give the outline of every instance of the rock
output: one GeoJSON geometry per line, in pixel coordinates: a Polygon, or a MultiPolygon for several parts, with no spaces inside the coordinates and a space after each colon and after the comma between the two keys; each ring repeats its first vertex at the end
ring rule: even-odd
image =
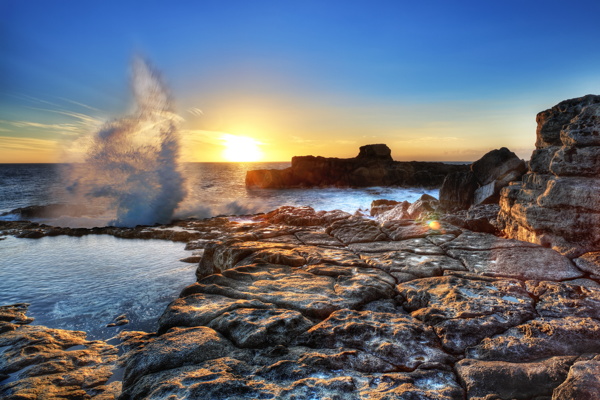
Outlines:
{"type": "Polygon", "coordinates": [[[440,218],[441,221],[449,223],[462,228],[477,232],[491,233],[496,235],[500,233],[497,219],[500,208],[498,204],[480,204],[482,205],[473,206],[466,210],[462,210],[444,214],[440,218]]]}
{"type": "Polygon", "coordinates": [[[565,283],[551,282],[545,281],[538,284],[532,292],[535,296],[539,298],[537,303],[536,308],[540,316],[561,318],[570,316],[595,318],[600,320],[600,288],[589,287],[565,283]]]}
{"type": "Polygon", "coordinates": [[[200,363],[206,361],[235,354],[235,347],[226,339],[212,329],[205,327],[193,327],[189,328],[173,328],[164,334],[150,339],[140,348],[128,352],[125,361],[125,370],[123,380],[124,386],[130,386],[142,377],[157,372],[200,363]]]}
{"type": "Polygon", "coordinates": [[[283,224],[295,226],[326,226],[338,220],[349,218],[351,215],[345,212],[337,210],[331,211],[320,211],[316,212],[312,207],[299,207],[283,206],[266,214],[255,217],[256,220],[262,220],[267,221],[272,224],[283,224]]]}
{"type": "Polygon", "coordinates": [[[85,332],[52,329],[42,326],[23,325],[32,321],[25,316],[26,304],[0,307],[0,311],[5,323],[9,323],[8,318],[12,314],[13,328],[0,333],[0,372],[0,397],[4,399],[61,399],[68,398],[115,399],[120,391],[120,382],[109,383],[117,360],[117,348],[102,341],[87,341],[85,332]]]}
{"type": "Polygon", "coordinates": [[[381,242],[359,243],[353,243],[347,246],[349,249],[355,252],[364,253],[376,253],[400,251],[406,251],[422,255],[444,255],[445,253],[440,247],[434,244],[429,240],[425,238],[416,238],[391,242],[385,241],[381,242]]]}
{"type": "Polygon", "coordinates": [[[600,275],[600,252],[590,252],[584,254],[577,258],[573,260],[576,266],[581,270],[587,272],[591,274],[600,275]]]}
{"type": "Polygon", "coordinates": [[[583,399],[595,400],[600,399],[600,355],[591,355],[582,357],[573,364],[566,379],[559,387],[555,389],[552,396],[552,400],[560,400],[583,399]]]}
{"type": "Polygon", "coordinates": [[[258,170],[248,171],[246,177],[246,186],[250,187],[271,188],[316,187],[325,187],[330,186],[341,187],[395,186],[440,187],[446,175],[452,172],[465,171],[467,167],[460,165],[454,165],[431,162],[401,162],[393,161],[390,149],[384,144],[361,146],[358,157],[346,159],[317,157],[311,156],[293,157],[291,167],[281,170],[258,170]]]}
{"type": "Polygon", "coordinates": [[[327,233],[345,244],[371,242],[385,240],[389,238],[381,231],[376,221],[360,217],[353,217],[348,219],[336,221],[329,226],[326,230],[327,233]]]}
{"type": "Polygon", "coordinates": [[[411,220],[394,220],[386,222],[382,225],[381,229],[391,240],[398,241],[416,238],[423,238],[432,235],[461,234],[461,230],[452,225],[446,223],[430,224],[418,222],[411,220]]]}
{"type": "Polygon", "coordinates": [[[482,158],[471,164],[469,172],[463,172],[452,174],[447,176],[440,190],[440,204],[442,209],[450,212],[467,209],[472,205],[491,204],[498,203],[500,195],[500,190],[511,182],[519,180],[527,170],[525,162],[517,157],[513,152],[504,147],[487,153],[482,158]]]}
{"type": "Polygon", "coordinates": [[[471,172],[456,172],[451,174],[447,175],[440,189],[439,198],[441,208],[447,211],[466,210],[473,204],[474,193],[478,186],[474,174],[471,172]]]}
{"type": "Polygon", "coordinates": [[[392,209],[396,207],[397,205],[402,204],[407,208],[411,204],[407,201],[399,202],[392,200],[379,199],[381,200],[376,200],[372,201],[370,209],[370,216],[376,216],[392,209]]]}
{"type": "Polygon", "coordinates": [[[403,201],[403,202],[391,207],[387,206],[377,206],[375,208],[371,207],[371,215],[374,215],[380,223],[384,223],[388,221],[394,220],[409,219],[410,217],[407,211],[411,204],[407,201],[403,201]],[[388,207],[385,209],[382,207],[388,207]],[[380,209],[377,207],[381,207],[380,209]]]}
{"type": "Polygon", "coordinates": [[[343,243],[324,232],[299,231],[294,234],[302,243],[306,245],[321,246],[332,246],[336,247],[343,246],[343,243]]]}
{"type": "Polygon", "coordinates": [[[537,360],[548,357],[559,356],[575,356],[587,353],[600,352],[600,321],[590,318],[567,317],[563,318],[538,318],[509,329],[505,332],[492,337],[483,339],[480,344],[467,349],[465,354],[469,358],[484,360],[495,360],[515,362],[524,362],[537,360]]]}
{"type": "Polygon", "coordinates": [[[597,192],[600,187],[600,181],[597,177],[600,167],[599,161],[600,149],[597,138],[600,125],[600,96],[588,96],[567,100],[548,110],[539,113],[537,117],[538,122],[536,148],[531,158],[529,170],[520,183],[502,189],[500,202],[501,210],[498,216],[499,225],[506,236],[549,246],[570,257],[576,257],[587,252],[600,250],[600,230],[589,228],[598,226],[599,221],[597,192]]]}
{"type": "Polygon", "coordinates": [[[253,309],[245,308],[238,308],[222,314],[211,321],[209,326],[231,340],[239,348],[257,348],[278,345],[285,345],[298,335],[304,332],[314,324],[298,312],[289,310],[260,308],[253,309]]]}
{"type": "Polygon", "coordinates": [[[327,319],[298,337],[296,343],[313,348],[337,348],[342,347],[360,349],[400,368],[412,370],[424,363],[439,363],[443,364],[451,361],[451,357],[441,350],[434,332],[411,317],[387,313],[363,312],[348,310],[341,310],[334,313],[327,319]]]}
{"type": "Polygon", "coordinates": [[[434,212],[438,209],[439,205],[439,201],[433,197],[424,193],[418,200],[410,205],[406,211],[408,215],[408,219],[418,219],[426,217],[429,214],[434,212]]]}
{"type": "MultiPolygon", "coordinates": [[[[575,361],[576,357],[553,357],[539,362],[515,363],[499,361],[484,361],[468,359],[462,360],[457,363],[455,368],[460,380],[467,390],[467,398],[472,399],[482,399],[486,398],[503,399],[525,399],[538,398],[542,396],[551,396],[554,389],[566,379],[571,364],[575,361]]],[[[578,397],[568,397],[573,400],[578,397]]]]}
{"type": "Polygon", "coordinates": [[[220,295],[236,299],[258,300],[264,303],[270,303],[282,308],[298,311],[308,318],[324,319],[337,309],[350,308],[379,299],[392,297],[395,282],[392,277],[377,269],[350,267],[339,267],[323,265],[311,266],[309,272],[285,266],[265,264],[239,267],[224,271],[222,275],[212,275],[185,289],[182,295],[186,296],[191,294],[200,293],[220,295]]]}
{"type": "Polygon", "coordinates": [[[413,279],[443,275],[441,274],[447,270],[463,271],[467,269],[458,261],[444,255],[420,255],[402,251],[393,251],[382,253],[368,253],[361,256],[368,264],[381,269],[396,278],[397,282],[404,282],[413,279]]]}
{"type": "Polygon", "coordinates": [[[581,277],[583,274],[572,263],[569,259],[550,249],[539,247],[515,247],[511,248],[498,248],[489,250],[471,251],[458,249],[448,250],[449,255],[460,260],[466,266],[469,271],[488,276],[508,277],[526,280],[540,280],[549,279],[557,281],[581,277]]]}
{"type": "Polygon", "coordinates": [[[475,345],[484,338],[493,336],[534,317],[535,313],[533,300],[519,281],[503,280],[468,280],[453,276],[445,276],[418,280],[398,285],[398,290],[405,300],[403,306],[416,318],[431,326],[440,338],[445,349],[453,353],[462,353],[467,347],[475,345]]]}

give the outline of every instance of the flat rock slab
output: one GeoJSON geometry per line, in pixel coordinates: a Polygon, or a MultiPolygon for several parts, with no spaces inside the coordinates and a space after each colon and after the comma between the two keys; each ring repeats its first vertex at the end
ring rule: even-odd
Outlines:
{"type": "Polygon", "coordinates": [[[398,290],[405,300],[403,307],[410,311],[412,316],[433,327],[446,349],[454,353],[462,352],[469,346],[475,345],[484,338],[502,332],[535,316],[534,301],[519,281],[511,280],[484,280],[464,279],[454,276],[443,276],[412,281],[398,285],[398,290]]]}
{"type": "Polygon", "coordinates": [[[508,277],[526,280],[553,280],[558,281],[580,277],[584,274],[575,267],[569,259],[553,250],[537,246],[538,247],[524,247],[498,248],[487,250],[476,251],[457,249],[448,249],[448,254],[454,258],[458,259],[467,267],[469,271],[489,276],[508,277]]]}
{"type": "Polygon", "coordinates": [[[446,253],[441,248],[425,238],[414,238],[416,239],[411,239],[399,241],[385,241],[366,243],[355,243],[348,245],[348,248],[358,253],[375,253],[395,251],[408,251],[416,254],[429,255],[443,255],[446,253]]]}
{"type": "Polygon", "coordinates": [[[459,235],[462,231],[458,228],[450,224],[443,222],[439,222],[438,225],[430,225],[426,223],[421,223],[411,220],[395,220],[383,223],[382,230],[391,240],[396,241],[418,238],[423,238],[432,235],[447,235],[445,234],[459,235]]]}
{"type": "Polygon", "coordinates": [[[480,344],[466,350],[466,357],[484,360],[498,360],[514,362],[521,362],[532,361],[554,356],[579,355],[590,353],[600,352],[600,321],[589,318],[568,317],[564,318],[538,318],[512,328],[501,334],[488,338],[483,339],[480,344]]]}
{"type": "MultiPolygon", "coordinates": [[[[456,365],[455,369],[459,378],[467,390],[467,399],[477,398],[481,399],[491,397],[497,399],[529,399],[541,396],[551,396],[554,390],[558,386],[566,379],[570,367],[577,357],[571,356],[553,357],[539,362],[521,363],[514,363],[499,361],[485,361],[469,359],[460,360],[456,365]]],[[[576,396],[569,399],[576,399],[576,396]]]]}
{"type": "Polygon", "coordinates": [[[376,221],[360,217],[353,217],[346,219],[336,221],[327,228],[326,232],[340,241],[345,244],[371,242],[388,240],[386,234],[381,231],[379,225],[376,221]]]}
{"type": "Polygon", "coordinates": [[[395,277],[400,282],[408,281],[407,277],[410,275],[413,279],[443,275],[444,270],[463,271],[467,269],[458,261],[444,255],[421,255],[403,251],[394,251],[384,253],[367,253],[360,256],[370,265],[383,270],[395,277]]]}
{"type": "Polygon", "coordinates": [[[424,363],[439,363],[443,364],[451,361],[452,357],[443,351],[433,330],[410,316],[375,312],[346,310],[341,310],[334,313],[326,320],[316,325],[298,338],[296,342],[301,345],[313,348],[347,348],[360,349],[400,368],[412,370],[424,363]]]}
{"type": "Polygon", "coordinates": [[[323,246],[335,246],[333,247],[343,246],[343,243],[328,234],[324,232],[301,231],[295,233],[295,235],[299,241],[306,245],[323,246]]]}
{"type": "Polygon", "coordinates": [[[537,248],[539,245],[512,239],[504,239],[488,233],[484,233],[468,231],[464,231],[453,240],[440,245],[445,250],[459,249],[462,250],[488,250],[504,248],[533,247],[537,248]]]}
{"type": "Polygon", "coordinates": [[[600,252],[590,252],[585,254],[573,260],[576,266],[583,271],[596,275],[600,275],[600,252]]]}
{"type": "Polygon", "coordinates": [[[539,298],[537,303],[536,308],[540,316],[547,317],[566,317],[570,316],[595,318],[600,320],[600,288],[572,285],[567,283],[549,282],[542,282],[533,290],[533,294],[539,298]]]}
{"type": "Polygon", "coordinates": [[[286,266],[264,264],[239,267],[225,271],[220,275],[212,275],[185,289],[183,295],[198,293],[213,294],[236,299],[257,300],[262,302],[275,304],[280,308],[295,310],[310,318],[324,319],[336,310],[353,307],[383,298],[390,298],[394,295],[393,280],[384,272],[379,270],[353,267],[313,266],[310,272],[286,266]]]}

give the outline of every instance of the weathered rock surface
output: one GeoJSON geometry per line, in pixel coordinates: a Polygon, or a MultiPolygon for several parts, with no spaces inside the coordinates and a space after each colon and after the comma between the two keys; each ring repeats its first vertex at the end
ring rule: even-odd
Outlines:
{"type": "Polygon", "coordinates": [[[439,187],[448,173],[464,171],[467,167],[460,165],[454,165],[432,162],[401,162],[393,161],[390,150],[385,144],[363,145],[357,157],[346,159],[307,156],[293,157],[291,167],[281,170],[258,170],[248,171],[246,177],[246,186],[265,188],[322,187],[330,186],[341,187],[395,186],[439,187]]]}
{"type": "Polygon", "coordinates": [[[595,400],[600,398],[600,355],[589,355],[580,357],[572,366],[569,372],[567,379],[558,387],[553,392],[552,400],[585,399],[595,400]]]}
{"type": "Polygon", "coordinates": [[[114,399],[119,395],[121,388],[120,381],[110,382],[117,359],[117,348],[102,341],[87,341],[85,332],[52,329],[41,326],[25,325],[33,321],[25,316],[27,305],[0,306],[0,314],[5,323],[0,334],[0,398],[8,400],[35,399],[114,399]]]}
{"type": "Polygon", "coordinates": [[[536,150],[533,152],[528,173],[522,178],[521,182],[507,187],[502,191],[500,203],[501,209],[498,218],[501,227],[507,236],[548,246],[572,257],[589,252],[600,250],[600,231],[597,227],[600,219],[598,196],[600,164],[600,145],[598,141],[600,126],[600,96],[588,96],[564,101],[552,108],[538,114],[536,150]]]}
{"type": "Polygon", "coordinates": [[[511,151],[504,147],[489,152],[480,159],[470,165],[470,170],[448,175],[444,181],[440,190],[440,206],[447,211],[466,210],[472,205],[491,204],[499,202],[500,190],[511,182],[519,180],[527,169],[524,161],[520,159],[511,151]]]}

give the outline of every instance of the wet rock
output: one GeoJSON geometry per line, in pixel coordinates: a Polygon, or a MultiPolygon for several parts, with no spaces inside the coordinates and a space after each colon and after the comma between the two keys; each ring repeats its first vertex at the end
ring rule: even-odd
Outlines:
{"type": "Polygon", "coordinates": [[[473,346],[486,337],[493,336],[534,317],[535,313],[533,300],[520,282],[512,280],[486,280],[464,279],[454,276],[446,276],[417,280],[398,285],[398,290],[405,300],[403,306],[416,318],[433,327],[446,349],[454,353],[459,353],[469,346],[473,346]]]}
{"type": "Polygon", "coordinates": [[[600,321],[589,318],[568,317],[564,318],[538,318],[509,329],[505,332],[492,337],[483,339],[481,343],[473,347],[467,348],[466,357],[484,360],[498,360],[514,362],[524,362],[542,359],[546,357],[580,355],[585,353],[600,352],[600,321]]]}
{"type": "Polygon", "coordinates": [[[393,296],[393,278],[379,270],[354,267],[340,267],[324,265],[311,267],[310,272],[285,266],[265,264],[239,267],[225,271],[220,275],[212,275],[185,289],[183,295],[198,293],[213,294],[238,299],[257,300],[262,302],[275,304],[279,307],[298,311],[307,317],[324,319],[337,309],[350,308],[382,298],[389,298],[393,296]]]}
{"type": "MultiPolygon", "coordinates": [[[[515,363],[499,361],[484,361],[468,359],[462,360],[456,364],[455,368],[460,380],[466,388],[468,399],[485,399],[490,398],[512,400],[537,398],[543,396],[551,396],[554,389],[566,379],[571,364],[575,361],[576,357],[552,357],[543,361],[524,363],[515,363]]],[[[577,397],[569,397],[574,400],[577,397]]]]}
{"type": "Polygon", "coordinates": [[[424,363],[439,363],[444,364],[453,360],[448,354],[441,350],[437,338],[432,330],[411,317],[401,315],[361,311],[346,310],[337,311],[324,321],[316,325],[298,338],[296,343],[313,348],[350,348],[359,349],[376,356],[387,362],[405,370],[412,370],[424,363]]]}
{"type": "Polygon", "coordinates": [[[552,400],[561,400],[584,399],[595,400],[600,398],[600,355],[584,356],[577,360],[572,366],[566,379],[559,387],[555,389],[552,396],[552,400]]]}
{"type": "Polygon", "coordinates": [[[337,221],[332,224],[327,228],[326,232],[340,241],[345,244],[370,242],[386,240],[389,238],[381,231],[377,222],[365,218],[357,217],[353,217],[348,219],[337,221]]]}
{"type": "Polygon", "coordinates": [[[473,204],[474,193],[478,186],[477,181],[473,173],[469,171],[470,172],[457,172],[447,175],[442,184],[439,194],[440,205],[443,210],[447,211],[466,210],[473,204]]]}
{"type": "Polygon", "coordinates": [[[465,231],[454,239],[440,245],[445,251],[454,250],[488,250],[506,248],[537,248],[540,246],[527,242],[500,238],[492,234],[477,232],[465,231]]]}

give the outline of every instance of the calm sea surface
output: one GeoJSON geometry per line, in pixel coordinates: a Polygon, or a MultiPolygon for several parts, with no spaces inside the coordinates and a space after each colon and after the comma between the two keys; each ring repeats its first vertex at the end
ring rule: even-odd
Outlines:
{"type": "MultiPolygon", "coordinates": [[[[91,338],[109,338],[121,329],[140,330],[155,330],[156,320],[169,302],[176,298],[181,289],[194,282],[195,265],[182,263],[179,259],[189,256],[183,244],[154,240],[147,241],[118,239],[106,236],[89,236],[80,238],[66,237],[50,237],[39,239],[19,239],[8,237],[0,241],[0,305],[21,302],[31,303],[29,315],[37,319],[35,323],[57,328],[86,330],[91,338]],[[106,328],[107,324],[121,314],[127,314],[130,324],[117,328],[106,328]]],[[[174,216],[180,218],[265,212],[283,205],[309,205],[318,210],[340,209],[351,212],[361,209],[368,209],[372,200],[380,198],[415,201],[425,192],[437,197],[438,190],[391,188],[336,189],[248,190],[243,183],[247,169],[286,168],[290,163],[190,163],[182,166],[186,182],[187,195],[174,216]]],[[[61,169],[69,167],[61,164],[0,164],[0,214],[22,207],[67,202],[66,184],[61,177],[61,169]]],[[[40,221],[55,225],[84,226],[92,219],[97,225],[101,219],[82,216],[75,218],[70,216],[40,221]]],[[[15,217],[9,214],[0,218],[10,219],[15,217]]]]}

